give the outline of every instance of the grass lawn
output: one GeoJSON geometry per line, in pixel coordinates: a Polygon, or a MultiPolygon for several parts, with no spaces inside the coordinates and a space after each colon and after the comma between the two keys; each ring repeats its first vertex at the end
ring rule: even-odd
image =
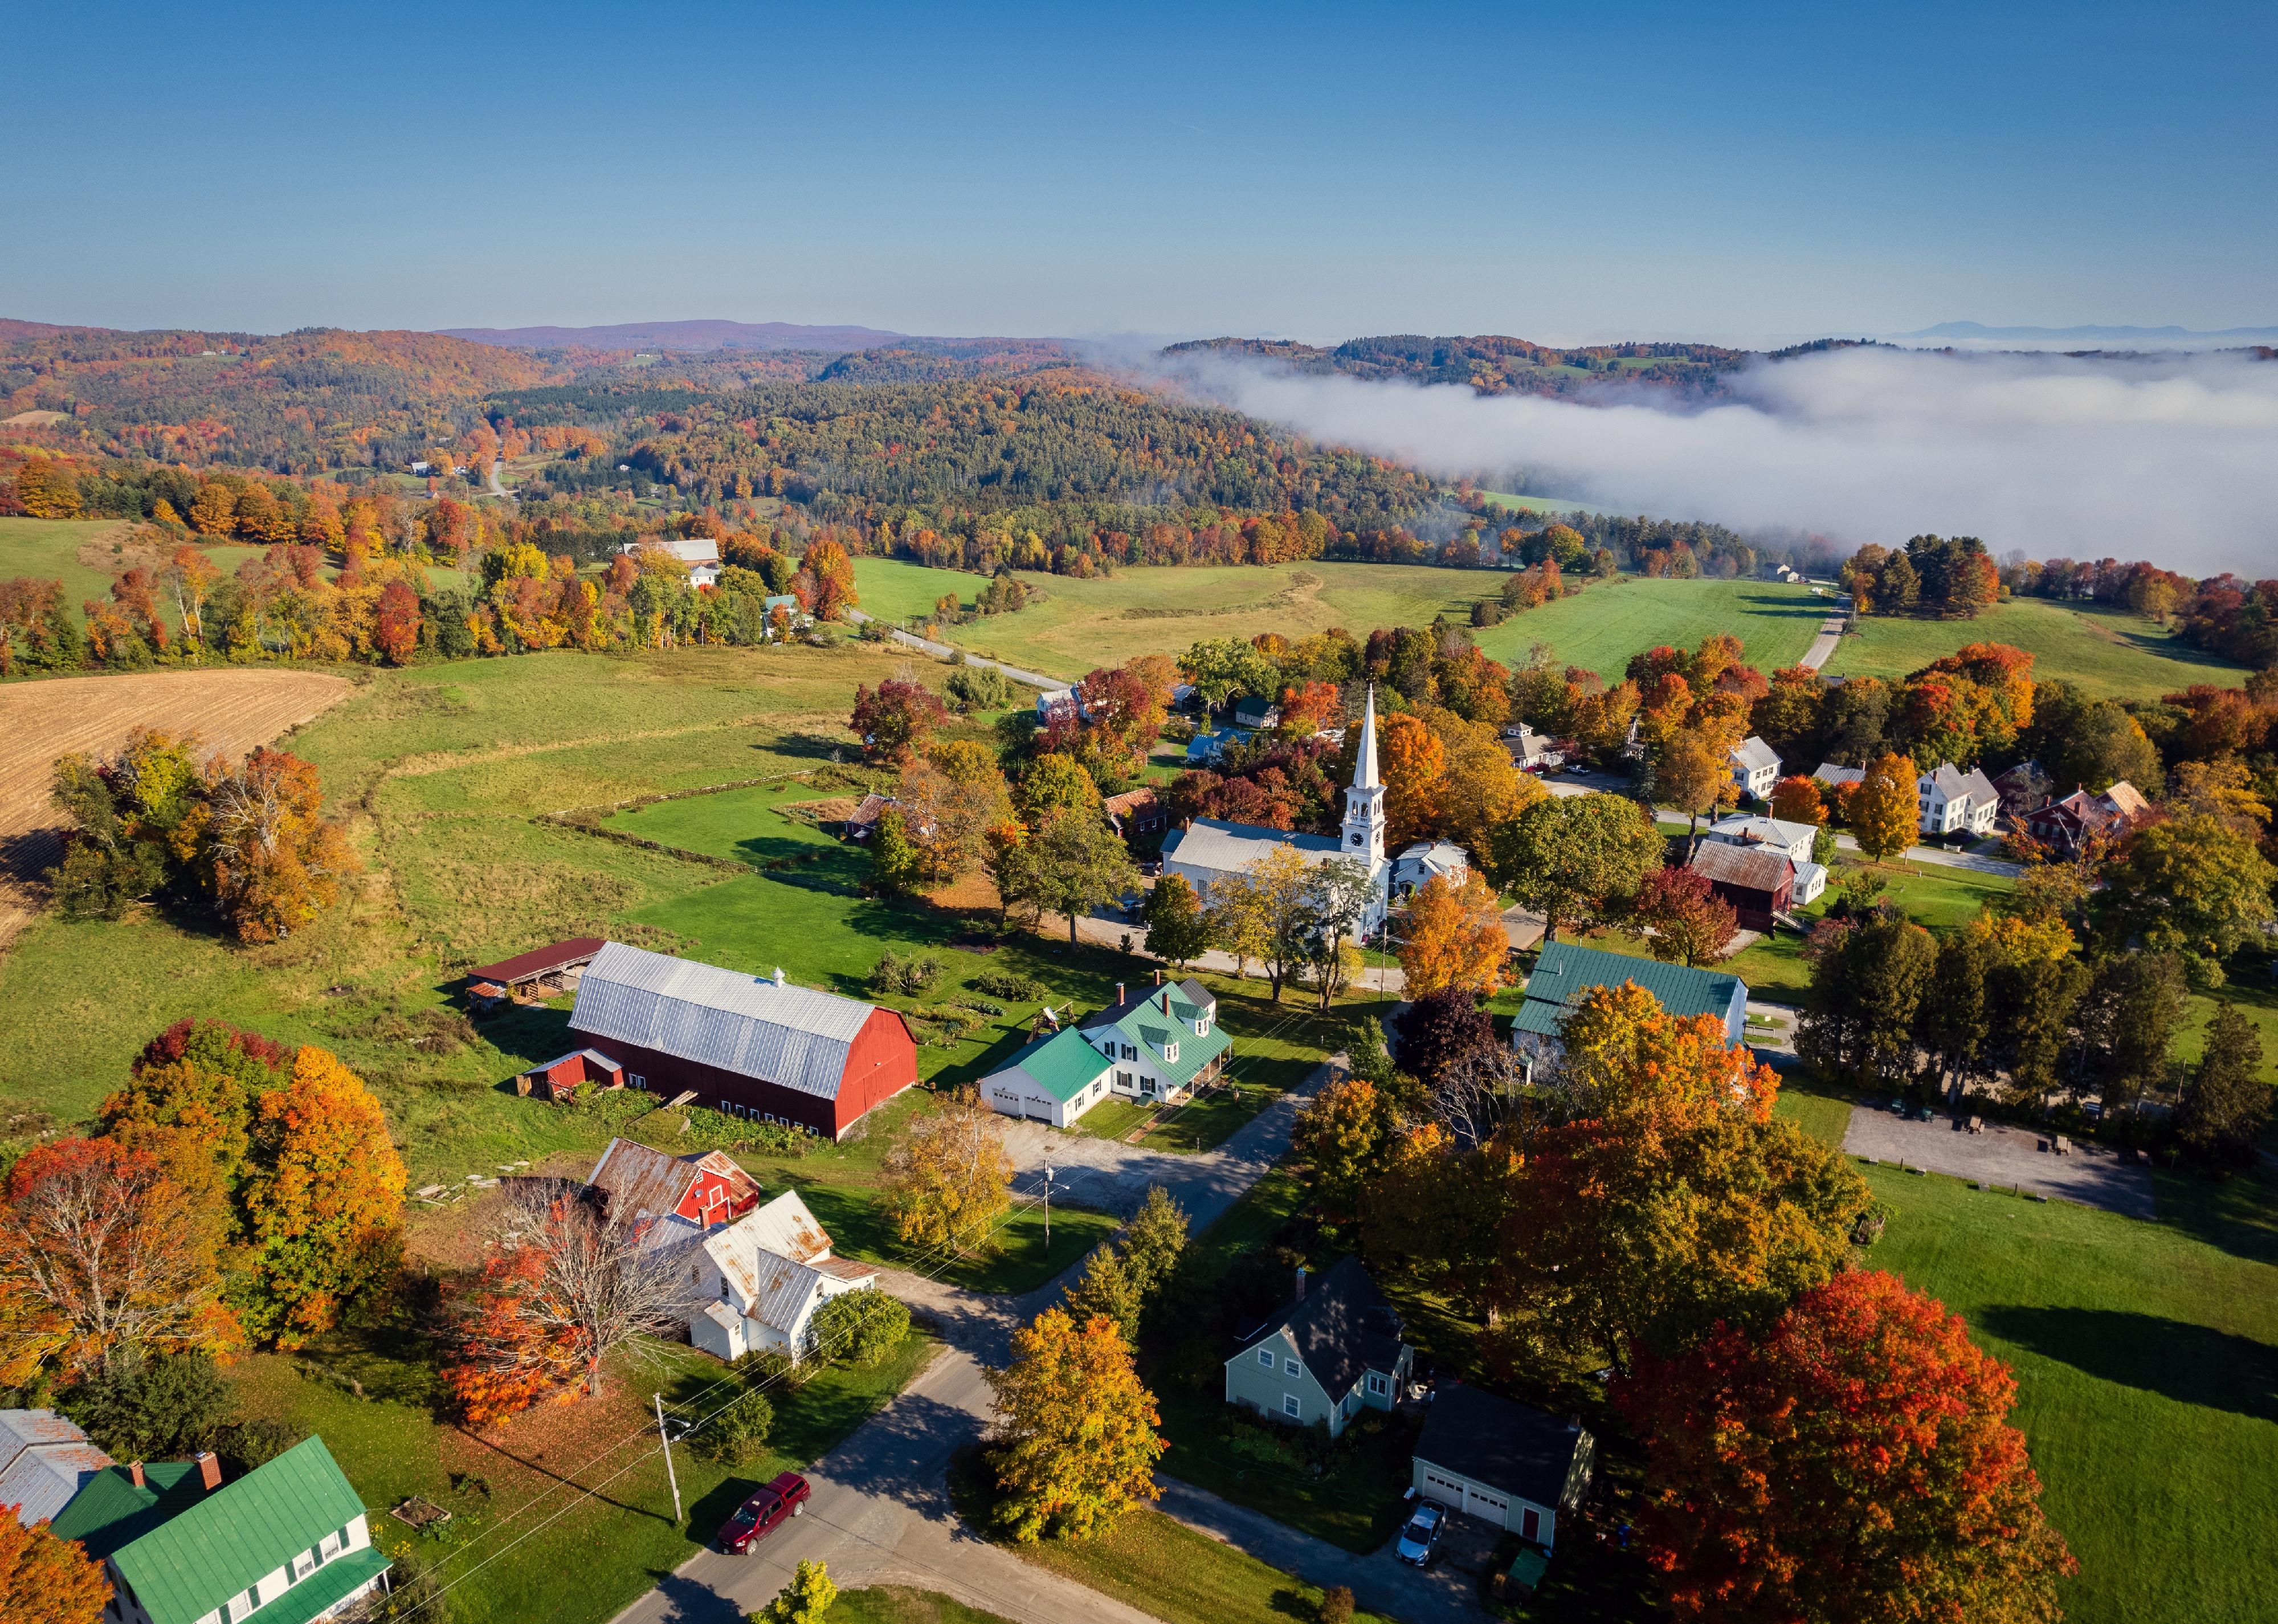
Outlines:
{"type": "MultiPolygon", "coordinates": [[[[1140,567],[1088,581],[1031,571],[1021,576],[1042,600],[1013,614],[990,617],[945,632],[953,640],[972,651],[1047,675],[1074,680],[1092,669],[1149,653],[1180,654],[1199,640],[1248,637],[1269,629],[1295,639],[1342,624],[1358,637],[1378,626],[1427,624],[1442,612],[1466,618],[1472,601],[1500,590],[1502,572],[1314,561],[1286,566],[1140,567]]],[[[889,563],[886,570],[914,571],[929,578],[922,586],[879,571],[883,603],[923,596],[914,608],[926,609],[952,583],[967,601],[982,584],[979,577],[889,563]]],[[[871,572],[886,561],[857,560],[857,581],[868,608],[871,572]]]]}
{"type": "Polygon", "coordinates": [[[961,603],[969,604],[987,585],[988,577],[965,571],[933,568],[908,562],[867,556],[854,560],[860,608],[882,620],[896,624],[910,617],[929,617],[939,599],[953,593],[961,603]]]}
{"type": "Polygon", "coordinates": [[[875,1586],[839,1592],[829,1613],[833,1624],[1013,1624],[998,1614],[971,1608],[944,1594],[899,1586],[875,1586]]]}
{"type": "Polygon", "coordinates": [[[372,1513],[373,1538],[394,1551],[415,1541],[453,1589],[453,1617],[462,1624],[600,1624],[698,1550],[745,1494],[779,1471],[805,1467],[901,1391],[934,1347],[916,1334],[875,1370],[833,1369],[797,1389],[771,1389],[776,1421],[765,1458],[733,1469],[699,1460],[684,1446],[674,1452],[685,1518],[677,1525],[648,1404],[651,1390],[662,1390],[669,1407],[697,1399],[727,1374],[718,1362],[687,1347],[661,1347],[661,1366],[616,1368],[601,1398],[539,1407],[480,1437],[445,1421],[434,1375],[415,1349],[382,1331],[291,1354],[255,1354],[230,1370],[242,1411],[321,1436],[372,1513]],[[416,1493],[455,1513],[437,1536],[414,1535],[386,1510],[416,1493]]]}
{"type": "MultiPolygon", "coordinates": [[[[1968,1322],[1974,1341],[2010,1365],[2020,1387],[2012,1420],[2027,1433],[2050,1517],[2068,1540],[2083,1571],[2063,1588],[2067,1618],[2087,1624],[2204,1624],[2255,1615],[2278,1582],[2278,1552],[2260,1533],[2266,1508],[2236,1485],[2267,1478],[2278,1438],[2278,1182],[2267,1171],[2216,1184],[2183,1175],[2155,1174],[2159,1222],[2147,1222],[2064,1202],[2034,1203],[1944,1176],[1861,1167],[1892,1217],[1868,1260],[1938,1297],[1968,1322]]],[[[1827,1142],[1839,1145],[1851,1109],[1848,1097],[1794,1075],[1783,1086],[1777,1111],[1827,1142]]]]}
{"type": "Polygon", "coordinates": [[[2235,686],[2243,678],[2242,668],[2180,641],[2167,631],[2122,609],[2022,598],[1990,607],[1969,621],[1869,617],[1859,634],[1845,637],[1824,669],[1831,674],[1901,677],[1970,642],[2001,641],[2035,655],[2035,678],[2062,678],[2100,697],[2151,699],[2200,681],[2235,686]]]}
{"type": "Polygon", "coordinates": [[[1831,600],[1815,596],[1805,587],[1774,582],[1624,577],[1594,583],[1582,592],[1521,613],[1476,634],[1480,648],[1507,664],[1523,663],[1533,643],[1547,643],[1559,663],[1594,670],[1609,681],[1618,680],[1630,656],[1663,643],[1692,648],[1711,633],[1728,631],[1742,638],[1747,662],[1766,671],[1793,664],[1806,652],[1830,609],[1831,600]]]}
{"type": "Polygon", "coordinates": [[[1072,1131],[1080,1135],[1107,1139],[1121,1140],[1155,1115],[1156,1107],[1111,1095],[1080,1117],[1072,1131]]]}

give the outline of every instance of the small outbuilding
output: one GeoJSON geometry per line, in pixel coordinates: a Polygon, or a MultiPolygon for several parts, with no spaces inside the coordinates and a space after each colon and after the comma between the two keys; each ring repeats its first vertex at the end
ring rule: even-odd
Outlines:
{"type": "Polygon", "coordinates": [[[1418,1496],[1486,1521],[1549,1551],[1555,1546],[1559,1515],[1578,1508],[1586,1496],[1594,1465],[1594,1440],[1578,1421],[1564,1420],[1465,1384],[1438,1390],[1411,1456],[1412,1486],[1418,1496]]]}
{"type": "Polygon", "coordinates": [[[1731,907],[1743,928],[1769,933],[1780,915],[1789,914],[1793,907],[1794,862],[1784,851],[1771,846],[1755,846],[1704,840],[1696,849],[1687,866],[1708,879],[1715,894],[1731,907]]]}
{"type": "Polygon", "coordinates": [[[517,1075],[516,1093],[557,1102],[572,1098],[578,1085],[590,1082],[603,1089],[614,1090],[623,1087],[625,1075],[622,1066],[609,1057],[590,1048],[577,1050],[517,1075]]]}
{"type": "Polygon", "coordinates": [[[1046,1121],[1055,1127],[1066,1128],[1110,1093],[1113,1064],[1072,1025],[1029,1043],[1000,1069],[982,1078],[981,1095],[994,1111],[1016,1119],[1046,1121]]]}
{"type": "Polygon", "coordinates": [[[561,940],[493,964],[476,967],[469,972],[471,996],[480,1004],[540,997],[557,992],[575,991],[581,975],[607,943],[601,938],[581,938],[561,940]]]}

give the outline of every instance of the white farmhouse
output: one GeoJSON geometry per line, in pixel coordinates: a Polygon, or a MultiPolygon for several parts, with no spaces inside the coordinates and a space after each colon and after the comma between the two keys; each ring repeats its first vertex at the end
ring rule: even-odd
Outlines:
{"type": "Polygon", "coordinates": [[[797,1361],[811,1349],[814,1313],[832,1296],[876,1285],[876,1268],[832,1257],[831,1240],[796,1192],[786,1191],[736,1222],[709,1232],[692,1252],[692,1288],[711,1299],[692,1315],[690,1328],[692,1344],[727,1361],[757,1350],[780,1352],[797,1361]]]}
{"type": "Polygon", "coordinates": [[[1974,768],[1965,774],[1948,762],[1918,778],[1919,827],[1923,835],[1938,836],[1960,831],[1980,835],[1990,832],[2000,808],[1999,793],[1981,770],[1974,768]]]}
{"type": "Polygon", "coordinates": [[[1735,785],[1747,796],[1768,801],[1780,774],[1781,759],[1761,737],[1753,735],[1728,752],[1735,785]]]}

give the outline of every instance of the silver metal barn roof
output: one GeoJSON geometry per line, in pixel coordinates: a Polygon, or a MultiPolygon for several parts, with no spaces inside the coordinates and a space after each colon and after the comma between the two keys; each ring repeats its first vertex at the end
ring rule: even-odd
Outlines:
{"type": "Polygon", "coordinates": [[[609,942],[597,954],[581,981],[570,1025],[578,1033],[611,1038],[776,1084],[825,1099],[836,1099],[851,1044],[875,1008],[866,1002],[609,942]]]}

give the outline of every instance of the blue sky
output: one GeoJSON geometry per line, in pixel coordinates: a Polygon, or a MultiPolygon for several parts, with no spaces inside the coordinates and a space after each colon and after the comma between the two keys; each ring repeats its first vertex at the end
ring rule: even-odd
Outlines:
{"type": "Polygon", "coordinates": [[[967,7],[14,7],[8,31],[10,187],[0,243],[0,315],[98,325],[256,329],[592,323],[702,317],[861,324],[920,333],[1103,335],[1500,332],[1550,339],[1899,332],[1959,318],[2007,324],[2176,323],[2197,328],[2278,323],[2278,145],[2270,80],[2278,7],[2260,5],[2028,6],[967,7]]]}

